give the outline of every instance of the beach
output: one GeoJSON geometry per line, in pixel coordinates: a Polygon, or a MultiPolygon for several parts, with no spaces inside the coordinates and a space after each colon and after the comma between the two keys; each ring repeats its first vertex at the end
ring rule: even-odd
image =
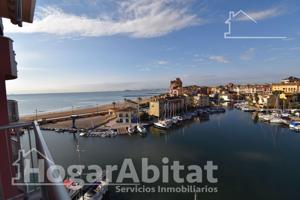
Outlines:
{"type": "MultiPolygon", "coordinates": [[[[96,107],[84,108],[79,108],[71,110],[56,112],[37,113],[36,115],[30,115],[24,116],[19,120],[26,122],[35,121],[39,121],[42,127],[53,128],[64,129],[72,127],[72,123],[71,116],[74,115],[78,116],[78,119],[76,121],[76,127],[79,129],[87,129],[101,126],[113,119],[114,117],[108,114],[109,109],[120,108],[128,106],[131,103],[123,101],[124,102],[116,102],[115,104],[111,103],[111,104],[100,105],[96,107]]],[[[149,102],[150,98],[144,98],[139,102],[141,105],[145,104],[149,102]]],[[[133,102],[137,102],[130,100],[133,102]]]]}

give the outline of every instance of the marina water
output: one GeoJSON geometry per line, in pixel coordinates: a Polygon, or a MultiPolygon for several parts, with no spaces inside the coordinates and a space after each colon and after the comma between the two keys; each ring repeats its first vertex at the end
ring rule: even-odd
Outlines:
{"type": "MultiPolygon", "coordinates": [[[[161,166],[161,159],[166,156],[171,160],[179,160],[183,165],[197,164],[203,166],[209,159],[219,166],[215,175],[218,179],[218,193],[209,193],[197,194],[197,199],[212,199],[216,200],[233,199],[239,200],[268,199],[276,200],[289,199],[300,199],[299,189],[300,171],[300,161],[299,157],[300,149],[300,134],[293,132],[286,128],[253,121],[250,114],[237,110],[228,110],[223,114],[211,115],[209,121],[201,122],[197,120],[186,123],[179,127],[166,131],[162,131],[151,127],[146,137],[134,136],[119,136],[115,138],[88,138],[75,136],[69,133],[44,132],[45,139],[56,163],[65,167],[74,164],[81,164],[85,165],[96,164],[100,166],[121,164],[125,158],[131,158],[138,167],[142,157],[149,158],[149,163],[161,166]],[[81,148],[80,157],[76,151],[78,142],[81,148]]],[[[113,199],[144,200],[183,200],[196,199],[193,193],[172,193],[113,193],[113,199]]]]}

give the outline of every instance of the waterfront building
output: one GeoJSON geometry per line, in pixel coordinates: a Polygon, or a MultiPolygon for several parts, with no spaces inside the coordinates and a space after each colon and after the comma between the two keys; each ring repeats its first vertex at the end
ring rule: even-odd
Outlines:
{"type": "Polygon", "coordinates": [[[235,92],[223,92],[219,95],[219,99],[226,102],[233,101],[238,99],[237,97],[237,93],[235,92]]]}
{"type": "Polygon", "coordinates": [[[274,108],[276,101],[277,96],[275,95],[258,95],[258,102],[256,102],[260,107],[267,108],[274,108]]]}
{"type": "Polygon", "coordinates": [[[256,94],[254,93],[261,94],[270,94],[272,90],[272,88],[270,84],[248,84],[246,85],[237,85],[233,87],[233,91],[237,93],[238,94],[256,94]]]}
{"type": "Polygon", "coordinates": [[[229,84],[225,85],[226,90],[229,91],[234,91],[232,90],[236,87],[235,86],[233,83],[227,83],[229,84]]]}
{"type": "Polygon", "coordinates": [[[179,96],[183,94],[183,84],[180,78],[176,78],[175,80],[171,80],[170,83],[170,87],[169,92],[170,96],[179,96]]]}
{"type": "Polygon", "coordinates": [[[193,107],[208,107],[210,104],[209,100],[209,96],[205,94],[199,94],[195,96],[193,96],[193,107]]]}
{"type": "Polygon", "coordinates": [[[281,80],[281,83],[287,84],[290,83],[300,83],[300,79],[296,77],[291,76],[287,78],[281,80]]]}
{"type": "Polygon", "coordinates": [[[167,118],[185,111],[186,110],[188,105],[186,97],[180,96],[182,97],[174,97],[158,98],[154,98],[150,101],[149,105],[149,109],[148,113],[151,117],[152,116],[160,118],[167,118]]]}
{"type": "Polygon", "coordinates": [[[275,92],[283,92],[289,94],[291,94],[300,93],[300,82],[293,82],[289,83],[282,83],[272,84],[272,91],[275,92]]]}
{"type": "Polygon", "coordinates": [[[109,112],[110,115],[115,115],[116,117],[116,122],[119,123],[137,123],[138,117],[138,110],[136,108],[130,107],[126,107],[124,108],[120,108],[110,109],[109,112]]]}
{"type": "Polygon", "coordinates": [[[209,92],[209,88],[205,86],[204,86],[190,85],[192,86],[187,86],[183,87],[183,94],[187,95],[192,96],[199,94],[208,94],[209,92]]]}
{"type": "Polygon", "coordinates": [[[208,94],[210,95],[214,94],[218,94],[225,90],[226,89],[222,86],[219,86],[215,87],[210,87],[208,90],[208,94]]]}

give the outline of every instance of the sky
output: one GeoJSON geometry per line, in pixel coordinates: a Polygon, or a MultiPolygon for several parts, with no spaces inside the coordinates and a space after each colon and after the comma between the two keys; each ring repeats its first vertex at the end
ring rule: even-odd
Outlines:
{"type": "Polygon", "coordinates": [[[33,24],[24,23],[22,28],[12,25],[8,20],[4,20],[4,29],[5,35],[13,39],[19,74],[18,79],[6,82],[8,93],[37,93],[105,91],[133,89],[167,88],[170,80],[179,77],[183,80],[184,85],[196,84],[201,85],[218,85],[230,82],[239,83],[255,83],[276,82],[290,75],[300,76],[300,2],[296,0],[250,0],[246,1],[234,0],[50,0],[39,0],[36,5],[35,16],[33,24]],[[229,20],[231,27],[231,36],[238,37],[281,37],[277,39],[246,39],[224,39],[224,33],[229,31],[229,24],[224,23],[229,20]],[[241,9],[245,14],[241,14],[229,19],[229,12],[233,11],[236,15],[241,9]]]}

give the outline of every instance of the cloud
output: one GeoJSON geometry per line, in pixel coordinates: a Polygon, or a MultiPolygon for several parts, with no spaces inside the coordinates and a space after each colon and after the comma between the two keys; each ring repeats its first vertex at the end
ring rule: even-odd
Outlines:
{"type": "MultiPolygon", "coordinates": [[[[270,18],[276,17],[281,15],[285,13],[287,11],[282,7],[275,7],[264,10],[258,11],[247,11],[246,13],[250,16],[257,21],[260,20],[264,20],[270,18]]],[[[250,19],[246,16],[241,16],[236,20],[243,21],[247,21],[250,19]]]]}
{"type": "Polygon", "coordinates": [[[241,60],[245,60],[246,61],[250,60],[254,57],[256,49],[254,48],[250,48],[244,52],[240,57],[241,60]]]}
{"type": "Polygon", "coordinates": [[[66,12],[60,8],[51,6],[37,8],[36,17],[33,24],[24,24],[23,29],[13,25],[7,20],[5,22],[6,32],[11,33],[45,33],[63,36],[74,36],[91,37],[108,36],[121,34],[139,38],[148,38],[162,36],[172,32],[177,31],[192,26],[203,24],[203,20],[196,15],[189,12],[188,5],[190,3],[184,3],[184,1],[172,0],[163,0],[159,1],[145,0],[133,1],[135,0],[129,0],[119,3],[114,15],[113,13],[111,18],[104,14],[102,15],[106,17],[98,17],[94,18],[82,15],[81,16],[66,12]]]}
{"type": "Polygon", "coordinates": [[[229,62],[224,56],[220,56],[214,55],[213,56],[209,56],[208,58],[213,61],[220,63],[229,63],[229,62]]]}
{"type": "Polygon", "coordinates": [[[169,63],[168,61],[164,60],[161,60],[157,61],[157,64],[161,65],[165,65],[169,63]]]}

